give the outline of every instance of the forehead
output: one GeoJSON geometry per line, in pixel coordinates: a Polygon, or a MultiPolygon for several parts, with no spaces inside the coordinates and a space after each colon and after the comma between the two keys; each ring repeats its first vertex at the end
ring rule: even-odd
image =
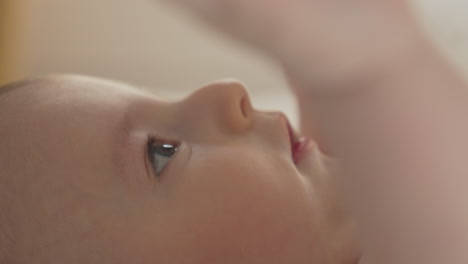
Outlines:
{"type": "Polygon", "coordinates": [[[8,86],[8,91],[5,90],[0,98],[0,121],[3,125],[0,129],[0,136],[4,138],[11,138],[30,139],[39,137],[43,140],[49,140],[57,134],[71,134],[75,135],[88,134],[95,131],[102,132],[115,128],[117,124],[125,115],[129,105],[133,104],[137,100],[148,100],[148,94],[125,84],[104,80],[78,76],[57,76],[18,82],[8,86]],[[34,129],[38,133],[31,133],[34,129]]]}
{"type": "Polygon", "coordinates": [[[99,79],[77,76],[60,76],[51,78],[43,78],[24,82],[20,85],[14,85],[0,100],[0,122],[4,124],[0,130],[0,135],[5,139],[19,139],[23,142],[26,137],[31,140],[35,138],[39,141],[50,141],[60,135],[84,139],[103,135],[110,136],[109,132],[120,131],[120,127],[124,124],[123,120],[127,120],[132,107],[140,104],[140,102],[153,101],[154,99],[144,92],[125,84],[99,79]]]}
{"type": "MultiPolygon", "coordinates": [[[[121,139],[123,121],[127,115],[128,106],[137,100],[148,98],[146,93],[135,89],[125,84],[84,77],[56,77],[52,78],[32,80],[9,86],[9,91],[4,93],[0,101],[0,122],[4,124],[0,128],[0,136],[2,145],[12,158],[17,156],[28,157],[28,163],[36,171],[43,167],[39,161],[44,161],[44,171],[50,171],[52,166],[70,168],[74,165],[80,164],[81,169],[89,167],[89,171],[106,163],[111,169],[114,152],[112,146],[117,146],[116,141],[121,139]],[[97,157],[110,157],[105,161],[92,157],[91,153],[97,157]],[[92,146],[93,152],[88,148],[92,146]]],[[[24,167],[23,161],[18,159],[10,165],[18,164],[17,168],[24,167]]]]}
{"type": "Polygon", "coordinates": [[[120,115],[129,110],[129,107],[137,106],[143,103],[161,103],[165,101],[160,99],[146,91],[135,88],[128,84],[124,83],[82,76],[75,76],[63,75],[24,81],[10,85],[0,98],[0,119],[4,121],[32,115],[37,117],[42,116],[66,118],[67,116],[73,118],[83,116],[88,116],[87,121],[99,119],[98,115],[105,115],[108,117],[120,115]]]}
{"type": "MultiPolygon", "coordinates": [[[[165,117],[172,112],[171,101],[154,95],[146,90],[137,89],[129,84],[82,76],[57,76],[24,81],[9,86],[7,91],[0,98],[0,121],[4,124],[21,120],[37,121],[43,119],[54,123],[58,120],[74,119],[74,121],[80,120],[86,123],[118,119],[123,116],[137,123],[150,115],[153,121],[159,121],[172,120],[165,117]],[[155,117],[154,113],[158,113],[155,117]]],[[[6,126],[0,131],[5,132],[6,126]]]]}

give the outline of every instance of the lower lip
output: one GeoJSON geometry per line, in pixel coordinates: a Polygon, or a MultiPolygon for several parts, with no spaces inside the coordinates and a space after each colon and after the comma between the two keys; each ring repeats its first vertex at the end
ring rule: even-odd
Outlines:
{"type": "Polygon", "coordinates": [[[307,155],[311,141],[310,139],[306,138],[300,138],[300,140],[292,145],[292,154],[294,163],[297,164],[307,155]]]}

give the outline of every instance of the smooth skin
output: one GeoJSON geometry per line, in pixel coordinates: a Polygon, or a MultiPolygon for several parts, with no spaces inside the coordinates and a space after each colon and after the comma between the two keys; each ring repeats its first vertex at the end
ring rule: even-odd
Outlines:
{"type": "Polygon", "coordinates": [[[359,227],[358,232],[363,238],[363,256],[358,263],[365,264],[413,264],[468,263],[466,247],[468,243],[468,168],[467,164],[468,134],[468,88],[463,79],[436,50],[419,28],[411,12],[408,1],[396,0],[294,0],[290,1],[234,0],[173,0],[172,2],[188,8],[212,25],[265,52],[283,64],[299,102],[303,133],[316,139],[320,148],[336,159],[341,169],[340,181],[345,187],[350,207],[359,227]]]}
{"type": "Polygon", "coordinates": [[[307,155],[298,164],[294,164],[284,115],[278,112],[263,112],[255,110],[242,83],[231,80],[223,80],[206,85],[180,101],[165,100],[126,84],[80,76],[63,75],[38,78],[23,84],[0,97],[1,145],[0,209],[8,214],[1,216],[1,235],[10,234],[11,241],[0,239],[2,249],[9,248],[0,258],[5,263],[128,263],[207,264],[336,263],[355,264],[360,255],[354,222],[343,205],[340,188],[336,180],[336,166],[334,160],[321,153],[316,144],[309,144],[307,155]],[[163,143],[178,145],[177,151],[160,175],[155,173],[146,151],[149,136],[156,134],[163,143]]]}

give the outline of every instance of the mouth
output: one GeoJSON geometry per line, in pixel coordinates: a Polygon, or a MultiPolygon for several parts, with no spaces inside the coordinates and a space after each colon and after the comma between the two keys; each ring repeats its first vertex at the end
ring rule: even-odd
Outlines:
{"type": "Polygon", "coordinates": [[[308,145],[309,145],[311,140],[305,137],[299,135],[292,127],[289,121],[286,116],[283,115],[283,119],[284,119],[287,127],[289,138],[291,153],[292,158],[293,162],[297,165],[304,157],[307,153],[308,145]]]}

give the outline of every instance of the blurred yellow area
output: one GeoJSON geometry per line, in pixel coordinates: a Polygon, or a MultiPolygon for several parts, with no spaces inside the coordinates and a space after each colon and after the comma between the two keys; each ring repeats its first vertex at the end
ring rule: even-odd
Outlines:
{"type": "Polygon", "coordinates": [[[13,23],[14,18],[13,5],[13,1],[6,0],[2,0],[0,3],[0,85],[7,82],[11,80],[14,75],[14,55],[13,44],[10,38],[14,33],[15,29],[13,23]]]}

